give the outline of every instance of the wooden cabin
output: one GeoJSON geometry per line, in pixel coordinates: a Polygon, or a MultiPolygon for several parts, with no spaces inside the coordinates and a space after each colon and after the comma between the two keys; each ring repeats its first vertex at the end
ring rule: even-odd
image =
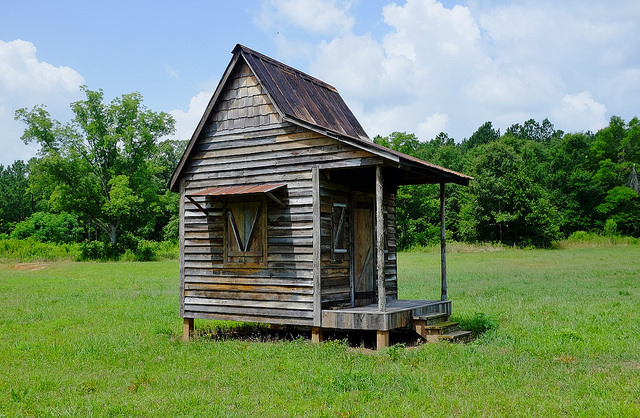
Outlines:
{"type": "Polygon", "coordinates": [[[311,326],[313,340],[322,340],[322,329],[359,329],[377,331],[379,348],[388,345],[389,330],[412,326],[419,332],[437,317],[448,319],[452,306],[446,295],[446,267],[443,248],[443,277],[424,280],[442,280],[442,300],[398,300],[395,209],[397,187],[401,185],[434,183],[441,184],[442,219],[444,223],[444,183],[468,185],[470,177],[383,147],[372,142],[333,86],[241,45],[237,45],[222,78],[209,103],[171,180],[170,189],[180,193],[180,314],[184,319],[184,338],[189,339],[195,318],[311,326]]]}

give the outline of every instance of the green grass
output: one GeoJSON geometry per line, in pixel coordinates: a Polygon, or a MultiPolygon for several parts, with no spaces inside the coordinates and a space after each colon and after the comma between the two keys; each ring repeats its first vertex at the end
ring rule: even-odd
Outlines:
{"type": "MultiPolygon", "coordinates": [[[[213,341],[204,335],[187,344],[179,341],[182,323],[178,315],[178,270],[176,262],[126,263],[65,262],[22,265],[0,264],[0,416],[42,415],[69,416],[261,416],[419,416],[423,415],[492,416],[640,416],[640,246],[454,253],[448,257],[449,295],[453,302],[454,318],[468,320],[479,317],[498,325],[470,344],[431,344],[413,348],[395,346],[378,353],[351,347],[337,341],[314,345],[304,338],[291,341],[255,342],[244,339],[213,341]]],[[[405,298],[439,298],[439,253],[399,253],[400,297],[405,298]]],[[[202,330],[217,323],[196,320],[196,328],[202,330]]]]}

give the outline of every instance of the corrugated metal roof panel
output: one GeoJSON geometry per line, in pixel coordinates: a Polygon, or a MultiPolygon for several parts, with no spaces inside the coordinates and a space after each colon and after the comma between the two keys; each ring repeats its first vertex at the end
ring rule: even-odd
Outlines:
{"type": "Polygon", "coordinates": [[[256,185],[228,186],[221,186],[209,188],[201,191],[189,194],[189,196],[224,196],[243,195],[254,194],[269,193],[282,188],[286,187],[286,184],[260,184],[256,185]]]}
{"type": "Polygon", "coordinates": [[[263,84],[278,109],[286,116],[295,118],[341,135],[345,135],[358,139],[368,139],[367,134],[334,87],[294,68],[288,66],[239,44],[233,52],[240,50],[249,65],[263,84]]]}

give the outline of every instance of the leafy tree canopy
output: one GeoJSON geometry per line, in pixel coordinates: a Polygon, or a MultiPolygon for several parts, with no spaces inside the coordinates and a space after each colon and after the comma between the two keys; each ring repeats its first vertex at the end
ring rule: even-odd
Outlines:
{"type": "Polygon", "coordinates": [[[154,163],[158,139],[174,132],[174,120],[168,113],[150,111],[142,104],[142,96],[138,93],[125,94],[105,105],[103,90],[93,91],[83,87],[86,98],[71,105],[74,116],[70,122],[64,124],[51,118],[44,105],[28,110],[24,108],[16,111],[15,118],[27,124],[22,139],[25,143],[36,142],[40,145],[38,165],[41,173],[34,187],[46,187],[49,183],[55,186],[49,201],[54,209],[76,213],[99,226],[109,237],[112,244],[117,243],[121,228],[148,235],[155,227],[156,215],[162,211],[158,191],[165,186],[159,183],[158,174],[164,170],[154,163]]]}

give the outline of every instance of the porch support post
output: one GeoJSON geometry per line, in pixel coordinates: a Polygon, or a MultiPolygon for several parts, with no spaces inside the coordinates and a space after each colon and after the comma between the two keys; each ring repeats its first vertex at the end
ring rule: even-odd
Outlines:
{"type": "Polygon", "coordinates": [[[446,240],[445,217],[445,183],[441,181],[440,186],[440,218],[441,226],[440,224],[441,234],[441,301],[447,301],[447,289],[446,266],[446,240]]]}
{"type": "Polygon", "coordinates": [[[312,234],[313,256],[313,327],[321,327],[322,323],[322,317],[321,304],[322,300],[321,285],[321,222],[320,181],[319,168],[315,165],[312,169],[312,192],[313,230],[312,234]]]}
{"type": "Polygon", "coordinates": [[[383,185],[382,170],[380,164],[376,168],[376,244],[377,277],[378,291],[378,309],[381,313],[386,311],[386,295],[385,282],[384,259],[384,227],[383,204],[383,185]]]}

